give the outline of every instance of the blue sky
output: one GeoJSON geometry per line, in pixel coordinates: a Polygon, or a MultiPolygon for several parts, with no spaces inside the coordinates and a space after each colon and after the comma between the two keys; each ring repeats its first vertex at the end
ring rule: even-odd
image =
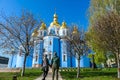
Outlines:
{"type": "Polygon", "coordinates": [[[68,26],[72,24],[73,23],[77,24],[84,27],[86,29],[88,25],[87,11],[88,9],[90,0],[0,0],[0,11],[2,10],[4,12],[8,15],[17,14],[18,16],[23,9],[27,10],[31,12],[37,17],[43,20],[47,25],[48,27],[50,23],[51,23],[53,18],[53,14],[55,13],[55,9],[59,19],[58,20],[60,24],[61,24],[63,20],[67,22],[68,26]]]}
{"type": "Polygon", "coordinates": [[[68,26],[69,26],[73,23],[78,24],[80,26],[84,27],[84,29],[87,29],[88,25],[88,21],[87,12],[89,6],[90,0],[0,0],[0,12],[2,11],[7,15],[11,15],[15,14],[16,15],[20,15],[20,14],[23,9],[26,10],[30,11],[31,12],[38,18],[42,19],[47,25],[48,27],[49,25],[53,20],[53,15],[55,12],[55,10],[58,16],[58,20],[61,25],[62,21],[66,21],[68,26]]]}

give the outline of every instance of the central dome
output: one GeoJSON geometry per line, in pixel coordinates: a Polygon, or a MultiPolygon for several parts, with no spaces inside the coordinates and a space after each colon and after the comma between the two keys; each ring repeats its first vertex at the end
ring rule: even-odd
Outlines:
{"type": "Polygon", "coordinates": [[[58,29],[60,26],[58,22],[58,17],[56,13],[55,13],[53,18],[53,22],[51,22],[50,27],[54,27],[55,25],[58,29]]]}

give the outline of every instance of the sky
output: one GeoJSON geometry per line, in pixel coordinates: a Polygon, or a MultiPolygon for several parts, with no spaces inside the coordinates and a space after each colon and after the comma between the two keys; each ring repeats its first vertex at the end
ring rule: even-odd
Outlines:
{"type": "Polygon", "coordinates": [[[48,27],[53,20],[53,16],[55,12],[58,16],[58,20],[61,25],[63,20],[64,21],[65,21],[69,27],[72,24],[78,24],[76,25],[80,26],[85,27],[83,28],[87,30],[88,26],[88,18],[87,13],[88,15],[88,9],[90,2],[90,0],[0,0],[0,12],[4,12],[7,16],[10,16],[14,14],[16,15],[20,15],[20,14],[22,10],[26,10],[31,12],[38,18],[39,18],[45,22],[48,27]]]}
{"type": "Polygon", "coordinates": [[[11,14],[19,15],[23,9],[31,12],[37,17],[43,20],[47,25],[48,27],[51,22],[52,22],[53,18],[53,14],[56,12],[58,16],[58,20],[61,25],[62,21],[67,21],[65,22],[69,25],[68,26],[72,24],[72,23],[77,24],[80,26],[84,27],[86,29],[88,25],[87,11],[88,9],[90,0],[0,0],[0,11],[2,11],[7,15],[13,15],[11,14]]]}

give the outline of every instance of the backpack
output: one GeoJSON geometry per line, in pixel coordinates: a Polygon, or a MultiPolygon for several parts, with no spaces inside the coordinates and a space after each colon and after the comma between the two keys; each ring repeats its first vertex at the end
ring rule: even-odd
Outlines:
{"type": "Polygon", "coordinates": [[[60,67],[59,66],[59,58],[57,57],[56,56],[53,60],[53,66],[56,68],[60,67]]]}

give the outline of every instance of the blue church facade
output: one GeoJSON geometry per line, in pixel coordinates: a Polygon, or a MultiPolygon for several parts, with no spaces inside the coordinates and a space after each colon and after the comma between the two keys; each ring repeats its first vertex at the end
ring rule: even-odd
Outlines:
{"type": "MultiPolygon", "coordinates": [[[[35,29],[33,33],[32,34],[32,39],[30,40],[34,41],[34,47],[30,54],[28,56],[26,62],[26,67],[30,67],[28,68],[35,67],[40,67],[42,62],[43,55],[46,54],[48,57],[50,64],[51,62],[51,60],[54,52],[57,52],[58,57],[59,55],[60,61],[60,67],[77,67],[78,62],[77,61],[76,57],[68,55],[70,54],[70,53],[68,49],[69,47],[69,42],[63,37],[68,36],[69,30],[69,29],[64,21],[62,24],[62,26],[60,26],[58,22],[58,18],[56,14],[54,14],[53,21],[53,23],[52,21],[50,25],[47,29],[45,23],[42,23],[39,29],[35,29]]],[[[22,47],[20,47],[19,52],[18,54],[13,54],[9,59],[8,67],[11,68],[21,68],[23,66],[24,54],[22,54],[22,47]]],[[[80,67],[90,67],[90,60],[86,55],[82,55],[84,56],[81,56],[80,65],[80,67]]]]}

